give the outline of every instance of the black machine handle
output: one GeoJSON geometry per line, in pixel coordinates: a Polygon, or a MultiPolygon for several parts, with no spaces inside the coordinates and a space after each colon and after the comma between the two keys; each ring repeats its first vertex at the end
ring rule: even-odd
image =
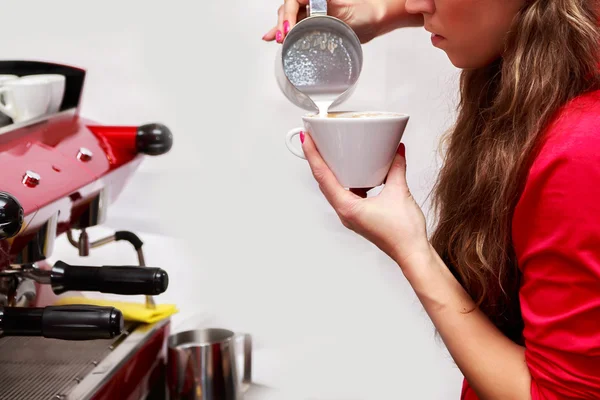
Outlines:
{"type": "Polygon", "coordinates": [[[104,307],[84,305],[66,305],[64,306],[51,306],[43,308],[24,308],[18,307],[0,308],[0,336],[39,336],[47,338],[67,340],[83,340],[110,339],[120,334],[124,328],[124,320],[121,311],[113,307],[104,307]]]}
{"type": "Polygon", "coordinates": [[[167,271],[157,268],[126,266],[104,266],[100,267],[74,266],[59,261],[54,264],[51,273],[51,285],[55,294],[61,294],[68,291],[87,291],[126,295],[158,295],[164,293],[167,289],[169,281],[167,271]]]}
{"type": "Polygon", "coordinates": [[[138,127],[136,139],[136,145],[137,151],[152,156],[156,156],[165,154],[169,152],[173,145],[173,136],[170,130],[165,125],[157,123],[143,125],[138,127]]]}

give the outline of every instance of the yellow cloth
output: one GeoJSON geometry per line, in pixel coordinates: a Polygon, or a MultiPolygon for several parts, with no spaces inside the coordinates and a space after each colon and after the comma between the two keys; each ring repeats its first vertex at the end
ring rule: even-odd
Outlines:
{"type": "Polygon", "coordinates": [[[154,323],[175,314],[179,311],[175,305],[165,304],[156,304],[156,308],[147,308],[145,304],[118,301],[94,299],[82,297],[66,297],[59,298],[55,305],[70,305],[74,304],[102,306],[109,307],[114,307],[120,310],[123,315],[125,321],[137,321],[145,323],[154,323]]]}

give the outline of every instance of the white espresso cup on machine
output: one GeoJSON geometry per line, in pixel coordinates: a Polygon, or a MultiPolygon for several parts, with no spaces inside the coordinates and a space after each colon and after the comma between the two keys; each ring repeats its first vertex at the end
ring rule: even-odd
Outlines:
{"type": "MultiPolygon", "coordinates": [[[[0,89],[4,83],[19,78],[17,75],[7,74],[0,74],[0,89]]],[[[0,113],[0,128],[5,126],[11,124],[12,122],[11,118],[7,115],[1,112],[0,113]]],[[[0,93],[0,102],[4,102],[3,101],[4,96],[0,93]]]]}
{"type": "Polygon", "coordinates": [[[59,74],[38,74],[36,75],[30,75],[22,77],[21,79],[26,79],[31,81],[35,81],[46,82],[50,85],[51,89],[51,97],[49,106],[47,112],[48,114],[52,114],[58,112],[62,103],[64,95],[66,82],[66,76],[59,74]]]}
{"type": "Polygon", "coordinates": [[[16,75],[8,74],[0,74],[0,86],[5,82],[20,78],[16,75]]]}
{"type": "Polygon", "coordinates": [[[18,79],[14,79],[4,82],[0,88],[1,99],[0,106],[0,112],[7,115],[15,122],[21,122],[41,117],[48,112],[52,97],[52,84],[47,80],[32,76],[30,77],[22,77],[18,79]]]}
{"type": "Polygon", "coordinates": [[[383,183],[388,173],[404,133],[409,119],[409,115],[389,112],[333,112],[327,116],[307,115],[303,117],[304,128],[296,128],[288,132],[286,136],[286,144],[289,150],[298,157],[305,159],[305,155],[301,149],[294,145],[293,138],[303,132],[308,132],[321,156],[341,185],[345,188],[370,188],[379,186],[383,183]]]}

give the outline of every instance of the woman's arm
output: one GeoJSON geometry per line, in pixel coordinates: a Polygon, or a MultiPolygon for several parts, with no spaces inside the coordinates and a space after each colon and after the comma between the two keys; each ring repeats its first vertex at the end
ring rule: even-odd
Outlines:
{"type": "Polygon", "coordinates": [[[597,93],[567,112],[548,134],[548,138],[530,169],[525,186],[515,210],[512,227],[514,250],[522,276],[518,295],[524,324],[523,336],[525,347],[518,346],[503,336],[479,310],[469,313],[463,312],[472,309],[474,304],[433,249],[404,261],[402,268],[461,371],[480,399],[542,399],[547,400],[600,398],[600,219],[600,156],[597,150],[600,146],[598,123],[600,104],[597,93]],[[580,110],[594,110],[587,114],[580,110]]]}
{"type": "Polygon", "coordinates": [[[430,255],[419,255],[403,261],[403,271],[440,335],[458,367],[480,399],[525,400],[530,399],[531,376],[525,358],[525,348],[514,343],[501,333],[479,309],[474,310],[474,302],[455,278],[432,247],[430,255]]]}
{"type": "MultiPolygon", "coordinates": [[[[417,294],[459,368],[481,400],[509,399],[560,400],[567,398],[600,399],[600,190],[600,137],[599,112],[586,117],[572,111],[559,121],[568,126],[554,129],[565,135],[548,142],[533,164],[513,218],[513,242],[522,276],[519,297],[524,325],[523,335],[525,347],[518,346],[503,335],[480,310],[471,311],[475,304],[428,242],[424,214],[410,193],[406,181],[406,161],[402,143],[389,171],[385,186],[377,196],[363,198],[343,188],[320,156],[309,134],[304,134],[303,149],[319,187],[346,227],[365,237],[396,261],[417,294]]],[[[600,94],[593,106],[600,111],[600,94]]],[[[579,106],[577,110],[591,107],[579,106]]]]}
{"type": "Polygon", "coordinates": [[[481,400],[526,400],[530,398],[530,377],[525,359],[524,348],[517,346],[502,334],[480,310],[468,312],[474,308],[474,303],[433,249],[427,239],[424,216],[408,189],[406,182],[406,161],[404,144],[400,145],[387,177],[385,188],[377,196],[364,199],[342,188],[318,152],[308,132],[303,137],[303,149],[319,187],[346,227],[353,230],[369,240],[396,261],[417,294],[455,361],[472,387],[478,394],[481,400]]]}

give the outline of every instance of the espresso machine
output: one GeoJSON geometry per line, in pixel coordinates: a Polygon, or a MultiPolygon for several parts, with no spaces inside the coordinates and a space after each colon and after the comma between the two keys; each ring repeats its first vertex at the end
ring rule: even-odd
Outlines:
{"type": "Polygon", "coordinates": [[[103,125],[79,115],[86,74],[82,68],[47,62],[18,60],[0,62],[0,73],[19,76],[57,74],[66,77],[60,110],[31,120],[8,123],[0,128],[0,400],[164,399],[164,373],[170,324],[169,317],[152,324],[126,321],[118,308],[76,304],[54,305],[59,295],[69,292],[94,292],[124,295],[146,295],[146,307],[155,307],[153,297],[167,291],[168,272],[155,266],[147,266],[143,251],[143,242],[134,232],[119,231],[98,240],[90,241],[89,230],[105,221],[107,210],[116,200],[145,157],[165,154],[172,148],[173,136],[166,126],[156,123],[127,126],[103,125]],[[139,261],[137,265],[98,266],[70,265],[61,261],[49,262],[55,239],[64,234],[79,256],[86,257],[96,248],[120,241],[129,242],[139,261]]]}

